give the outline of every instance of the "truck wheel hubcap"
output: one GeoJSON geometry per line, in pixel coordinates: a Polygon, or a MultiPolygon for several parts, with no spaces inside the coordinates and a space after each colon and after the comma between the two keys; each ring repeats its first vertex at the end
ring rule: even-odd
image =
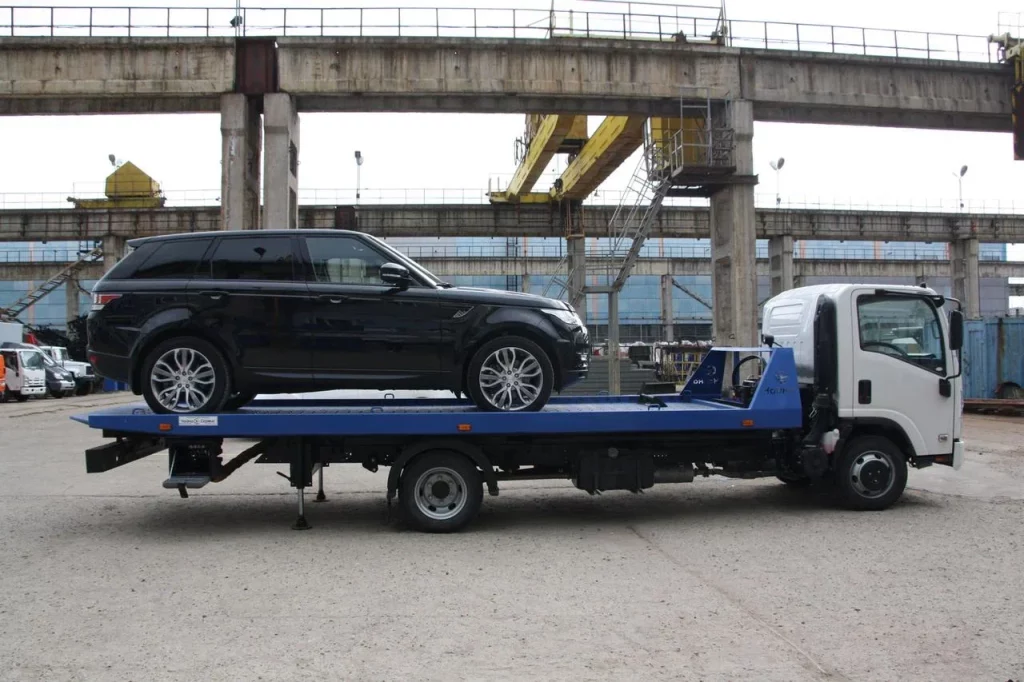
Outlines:
{"type": "Polygon", "coordinates": [[[439,520],[448,520],[458,515],[465,506],[467,499],[467,489],[465,481],[459,473],[451,469],[439,467],[435,467],[421,474],[416,483],[414,495],[417,507],[422,514],[432,519],[439,520]]]}
{"type": "Polygon", "coordinates": [[[201,408],[209,402],[216,384],[216,376],[212,364],[206,356],[195,350],[188,348],[177,348],[165,352],[155,363],[151,372],[151,388],[159,403],[166,408],[174,412],[191,412],[201,408]]]}
{"type": "Polygon", "coordinates": [[[505,347],[492,352],[482,364],[479,374],[479,383],[482,394],[489,404],[500,410],[507,411],[523,410],[533,404],[539,396],[543,387],[543,373],[539,361],[529,352],[521,348],[505,347]]]}
{"type": "Polygon", "coordinates": [[[894,483],[894,468],[890,458],[886,453],[872,451],[863,453],[856,459],[851,471],[851,481],[854,488],[861,496],[870,498],[881,497],[891,489],[894,483]]]}

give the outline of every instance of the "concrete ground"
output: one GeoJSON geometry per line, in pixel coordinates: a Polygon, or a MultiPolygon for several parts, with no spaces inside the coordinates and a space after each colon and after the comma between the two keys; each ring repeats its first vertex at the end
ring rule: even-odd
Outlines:
{"type": "MultiPolygon", "coordinates": [[[[224,483],[207,486],[186,500],[160,487],[167,467],[163,453],[104,474],[85,475],[83,450],[101,442],[100,434],[69,420],[69,415],[127,399],[112,395],[0,405],[0,679],[5,680],[458,680],[1021,680],[1024,667],[1024,419],[967,416],[968,461],[959,473],[940,466],[910,473],[910,488],[896,507],[878,514],[839,510],[818,494],[791,490],[776,481],[703,480],[692,484],[657,486],[642,496],[615,492],[592,498],[561,481],[508,486],[498,498],[485,497],[482,514],[466,533],[443,536],[419,534],[385,522],[384,477],[352,466],[327,469],[327,503],[308,505],[312,531],[293,532],[294,496],[272,466],[249,464],[224,483]]],[[[246,444],[231,442],[230,455],[246,444]]]]}

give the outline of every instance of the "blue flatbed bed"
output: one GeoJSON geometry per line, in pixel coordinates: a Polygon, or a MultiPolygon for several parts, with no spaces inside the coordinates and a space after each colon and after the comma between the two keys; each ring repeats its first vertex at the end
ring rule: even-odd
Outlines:
{"type": "Polygon", "coordinates": [[[316,470],[321,476],[319,500],[322,496],[322,468],[333,463],[360,463],[369,470],[389,465],[388,501],[398,492],[399,477],[420,456],[457,453],[475,466],[491,494],[497,494],[497,481],[519,478],[568,478],[590,493],[612,488],[638,491],[655,483],[693,480],[693,471],[707,475],[724,470],[709,468],[704,462],[734,462],[739,458],[752,458],[752,470],[768,476],[767,465],[779,433],[800,431],[805,421],[792,350],[775,348],[713,348],[679,394],[553,398],[540,412],[481,412],[469,400],[431,399],[340,400],[334,399],[262,399],[236,411],[209,415],[155,414],[142,402],[71,417],[116,441],[86,452],[87,471],[102,472],[167,448],[170,452],[170,476],[163,484],[187,497],[186,489],[222,480],[247,460],[290,464],[289,482],[299,490],[300,514],[296,527],[307,527],[302,510],[302,492],[316,470]],[[723,378],[729,354],[765,357],[760,379],[731,399],[723,398],[723,378]],[[223,439],[253,439],[259,442],[225,465],[219,462],[223,439]]]}

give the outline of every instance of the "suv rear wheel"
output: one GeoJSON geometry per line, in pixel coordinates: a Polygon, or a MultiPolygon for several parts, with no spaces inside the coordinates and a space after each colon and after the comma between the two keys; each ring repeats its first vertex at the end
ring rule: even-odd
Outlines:
{"type": "Polygon", "coordinates": [[[554,375],[551,360],[540,346],[525,338],[513,336],[503,336],[484,344],[473,356],[468,367],[466,391],[478,408],[488,411],[538,411],[547,403],[552,390],[554,375]]]}
{"type": "Polygon", "coordinates": [[[229,395],[230,378],[227,364],[222,355],[212,344],[202,339],[191,337],[179,337],[160,342],[145,358],[141,373],[142,391],[146,402],[153,411],[159,413],[208,413],[220,411],[229,395]]]}

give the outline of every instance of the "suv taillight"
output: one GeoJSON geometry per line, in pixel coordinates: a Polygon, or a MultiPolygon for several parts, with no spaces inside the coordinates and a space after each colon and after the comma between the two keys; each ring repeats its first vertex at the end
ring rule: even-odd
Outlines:
{"type": "Polygon", "coordinates": [[[94,293],[91,309],[93,312],[102,310],[105,305],[121,297],[121,294],[101,293],[94,293]]]}

